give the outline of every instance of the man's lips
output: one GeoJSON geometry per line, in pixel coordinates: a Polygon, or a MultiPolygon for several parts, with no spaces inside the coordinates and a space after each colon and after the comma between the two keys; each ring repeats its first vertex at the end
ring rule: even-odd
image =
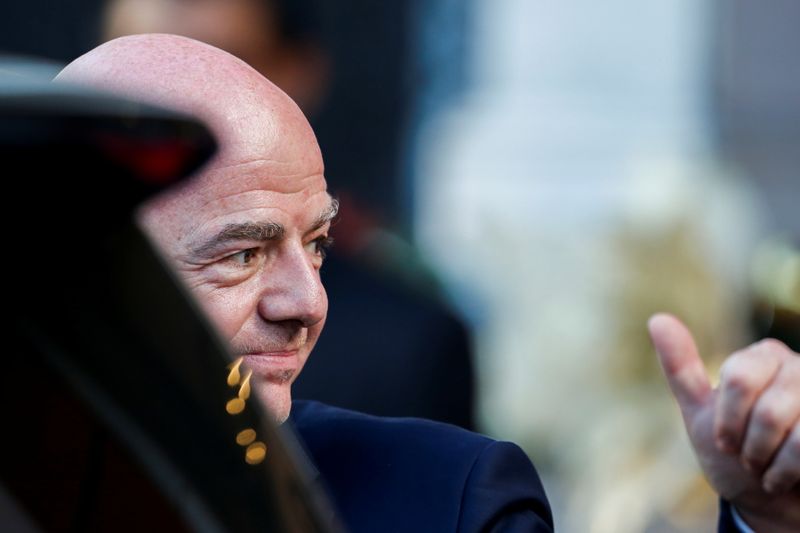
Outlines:
{"type": "Polygon", "coordinates": [[[285,350],[266,351],[258,352],[252,352],[240,354],[244,357],[290,357],[296,355],[299,349],[287,349],[285,350]]]}
{"type": "Polygon", "coordinates": [[[252,369],[254,374],[264,376],[278,369],[295,369],[299,367],[299,363],[298,350],[285,350],[242,354],[244,364],[249,368],[252,369]]]}

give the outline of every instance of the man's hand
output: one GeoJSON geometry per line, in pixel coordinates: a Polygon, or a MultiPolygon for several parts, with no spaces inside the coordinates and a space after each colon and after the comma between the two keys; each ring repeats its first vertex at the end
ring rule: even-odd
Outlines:
{"type": "Polygon", "coordinates": [[[712,389],[692,335],[680,321],[670,315],[659,314],[650,318],[649,326],[650,334],[671,389],[679,404],[689,436],[706,477],[719,495],[732,503],[747,523],[757,531],[800,531],[800,356],[778,341],[770,339],[756,343],[731,355],[722,366],[719,388],[712,389]]]}

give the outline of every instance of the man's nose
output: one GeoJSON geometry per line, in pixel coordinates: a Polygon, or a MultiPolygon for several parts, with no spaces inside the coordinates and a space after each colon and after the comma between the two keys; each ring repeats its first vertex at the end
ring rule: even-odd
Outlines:
{"type": "Polygon", "coordinates": [[[262,274],[264,286],[258,304],[258,312],[266,320],[271,322],[298,321],[305,327],[309,327],[324,319],[327,312],[327,297],[319,276],[319,272],[301,246],[298,250],[292,250],[280,255],[270,267],[262,274]]]}

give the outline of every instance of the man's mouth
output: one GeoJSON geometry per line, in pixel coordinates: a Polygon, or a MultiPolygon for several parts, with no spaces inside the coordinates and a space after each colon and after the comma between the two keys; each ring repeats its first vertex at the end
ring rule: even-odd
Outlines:
{"type": "Polygon", "coordinates": [[[244,365],[253,371],[253,378],[257,381],[265,381],[278,384],[283,384],[290,381],[299,368],[300,364],[298,350],[282,350],[278,351],[260,352],[242,354],[244,365]]]}

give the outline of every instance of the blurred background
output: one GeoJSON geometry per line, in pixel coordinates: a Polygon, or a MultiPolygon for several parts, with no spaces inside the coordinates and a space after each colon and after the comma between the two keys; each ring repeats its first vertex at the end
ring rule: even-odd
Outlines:
{"type": "Polygon", "coordinates": [[[696,468],[675,407],[662,380],[644,328],[649,314],[662,309],[676,313],[691,326],[711,369],[730,351],[762,336],[776,336],[800,350],[800,31],[800,3],[790,0],[764,2],[687,0],[585,2],[544,0],[413,0],[402,2],[276,0],[75,0],[69,4],[31,0],[2,6],[0,52],[48,59],[54,70],[108,38],[129,33],[164,32],[186,34],[236,53],[287,91],[309,115],[323,149],[329,186],[342,202],[342,217],[333,231],[338,245],[322,272],[332,300],[329,321],[318,348],[296,386],[296,394],[378,414],[437,418],[522,444],[543,474],[560,532],[570,533],[711,531],[717,503],[696,468]]]}

